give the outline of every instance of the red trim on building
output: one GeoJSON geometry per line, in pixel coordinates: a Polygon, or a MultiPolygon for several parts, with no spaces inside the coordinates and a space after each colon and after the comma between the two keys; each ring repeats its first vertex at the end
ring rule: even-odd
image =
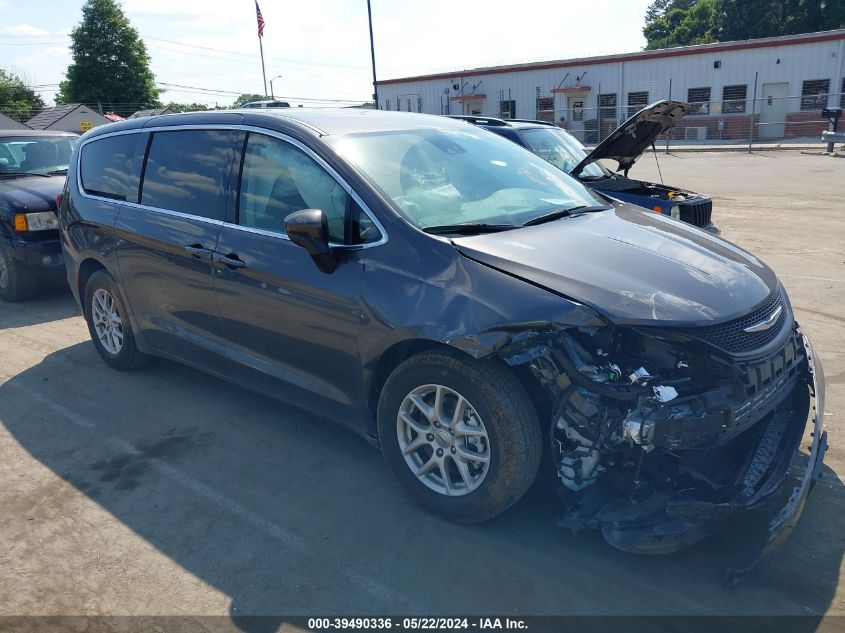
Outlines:
{"type": "Polygon", "coordinates": [[[450,97],[450,101],[459,101],[478,100],[485,99],[487,94],[472,94],[470,95],[461,95],[450,97]]]}
{"type": "Polygon", "coordinates": [[[566,94],[591,92],[591,86],[576,86],[574,87],[567,87],[553,88],[551,92],[554,93],[561,93],[566,94]]]}
{"type": "Polygon", "coordinates": [[[386,85],[416,81],[454,78],[460,76],[473,76],[499,74],[531,70],[543,70],[633,61],[637,61],[694,55],[710,54],[738,50],[790,46],[845,39],[845,32],[839,31],[806,36],[789,36],[778,38],[700,45],[670,49],[566,60],[551,62],[539,62],[506,66],[458,70],[451,72],[392,79],[378,81],[376,85],[386,85]]]}

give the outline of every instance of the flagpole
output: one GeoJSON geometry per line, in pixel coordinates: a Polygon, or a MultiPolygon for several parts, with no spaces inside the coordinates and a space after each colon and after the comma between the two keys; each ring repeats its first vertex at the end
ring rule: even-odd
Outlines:
{"type": "Polygon", "coordinates": [[[371,5],[370,0],[367,0],[368,17],[372,66],[373,84],[373,109],[379,109],[379,104],[377,84],[376,73],[376,64],[374,48],[371,5]]]}
{"type": "Polygon", "coordinates": [[[262,71],[264,86],[264,96],[267,97],[267,84],[265,68],[263,52],[262,38],[259,34],[259,42],[261,58],[262,71]]]}

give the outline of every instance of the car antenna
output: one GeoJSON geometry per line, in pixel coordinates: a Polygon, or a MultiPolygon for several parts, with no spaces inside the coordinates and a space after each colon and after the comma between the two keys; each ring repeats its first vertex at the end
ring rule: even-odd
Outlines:
{"type": "Polygon", "coordinates": [[[655,143],[652,143],[652,148],[660,179],[661,185],[665,185],[662,177],[662,173],[656,151],[655,143]]]}

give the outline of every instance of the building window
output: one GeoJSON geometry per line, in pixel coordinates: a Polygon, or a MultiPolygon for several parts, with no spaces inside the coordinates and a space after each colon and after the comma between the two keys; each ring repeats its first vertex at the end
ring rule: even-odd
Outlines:
{"type": "Polygon", "coordinates": [[[499,111],[501,119],[512,119],[516,118],[516,111],[515,100],[504,100],[500,102],[500,107],[499,111]]]}
{"type": "Polygon", "coordinates": [[[649,94],[648,91],[643,91],[639,92],[629,92],[627,101],[628,109],[628,116],[631,117],[644,107],[648,105],[649,94]]]}
{"type": "Polygon", "coordinates": [[[554,108],[554,97],[542,97],[538,96],[537,101],[536,119],[549,122],[554,122],[555,115],[554,108]]]}
{"type": "Polygon", "coordinates": [[[617,94],[613,93],[599,95],[599,109],[600,107],[599,115],[602,120],[615,120],[617,115],[616,108],[617,110],[617,94]]]}
{"type": "Polygon", "coordinates": [[[746,113],[747,85],[723,86],[722,101],[722,114],[742,113],[746,113]]]}
{"type": "Polygon", "coordinates": [[[827,78],[823,80],[808,80],[803,82],[801,101],[801,111],[808,111],[821,110],[827,106],[827,97],[829,92],[830,82],[827,78]]]}
{"type": "Polygon", "coordinates": [[[690,115],[703,115],[709,113],[710,99],[711,90],[710,87],[703,87],[699,88],[690,88],[688,91],[688,97],[687,101],[692,105],[690,115]]]}

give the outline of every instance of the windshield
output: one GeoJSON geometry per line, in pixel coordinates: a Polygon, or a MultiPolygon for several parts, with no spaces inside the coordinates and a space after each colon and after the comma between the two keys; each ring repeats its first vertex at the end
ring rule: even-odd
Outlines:
{"type": "Polygon", "coordinates": [[[71,153],[77,139],[73,137],[41,137],[21,136],[19,137],[0,137],[0,174],[31,173],[45,174],[67,170],[69,165],[71,153]]]}
{"type": "Polygon", "coordinates": [[[471,126],[464,129],[420,129],[330,136],[326,139],[340,154],[354,165],[380,189],[406,219],[419,228],[469,223],[521,225],[527,221],[555,210],[602,204],[583,185],[510,141],[471,126]]]}
{"type": "MultiPolygon", "coordinates": [[[[520,137],[531,151],[561,170],[570,173],[587,155],[586,150],[576,139],[564,131],[550,126],[524,129],[519,130],[520,137]]],[[[610,174],[598,163],[589,163],[581,172],[580,177],[600,178],[610,174]]]]}

